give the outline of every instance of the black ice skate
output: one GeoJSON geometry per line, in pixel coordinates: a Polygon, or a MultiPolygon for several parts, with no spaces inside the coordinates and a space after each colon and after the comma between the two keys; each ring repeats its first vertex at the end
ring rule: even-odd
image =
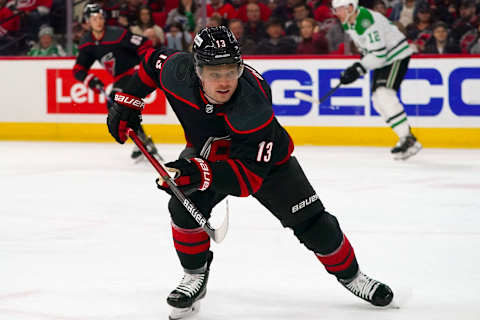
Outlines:
{"type": "MultiPolygon", "coordinates": [[[[164,160],[158,153],[158,151],[151,137],[149,136],[140,136],[141,141],[143,142],[148,152],[153,156],[159,161],[163,161],[164,160]]],[[[139,148],[135,145],[134,148],[131,154],[131,158],[137,161],[141,160],[142,158],[141,156],[143,155],[139,148]]]]}
{"type": "Polygon", "coordinates": [[[422,148],[422,146],[412,134],[409,134],[408,136],[399,140],[395,147],[391,149],[391,152],[395,160],[405,160],[414,155],[418,153],[422,148]]]}
{"type": "Polygon", "coordinates": [[[393,298],[393,293],[391,289],[386,285],[376,280],[370,278],[364,274],[360,270],[357,274],[353,279],[344,280],[342,279],[338,279],[339,282],[352,293],[376,306],[386,306],[390,304],[393,298]]]}
{"type": "Polygon", "coordinates": [[[197,313],[200,307],[200,300],[205,297],[206,293],[210,265],[213,259],[213,254],[210,250],[207,257],[207,261],[206,270],[198,272],[198,271],[189,272],[187,269],[179,285],[171,292],[167,298],[167,303],[173,308],[169,317],[170,320],[182,319],[197,313]]]}

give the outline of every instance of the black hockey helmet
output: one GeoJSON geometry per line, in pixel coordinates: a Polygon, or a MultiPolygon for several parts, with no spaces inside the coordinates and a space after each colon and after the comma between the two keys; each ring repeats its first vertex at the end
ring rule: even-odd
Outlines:
{"type": "Polygon", "coordinates": [[[95,3],[92,3],[88,4],[84,7],[83,14],[84,21],[88,21],[91,15],[94,14],[102,14],[105,18],[105,13],[101,6],[99,4],[95,3]]]}
{"type": "Polygon", "coordinates": [[[214,65],[237,64],[239,69],[239,78],[243,71],[243,62],[239,44],[232,32],[226,26],[219,26],[217,27],[206,27],[199,31],[195,37],[193,45],[194,62],[197,74],[200,76],[201,68],[206,65],[216,66],[214,65]]]}

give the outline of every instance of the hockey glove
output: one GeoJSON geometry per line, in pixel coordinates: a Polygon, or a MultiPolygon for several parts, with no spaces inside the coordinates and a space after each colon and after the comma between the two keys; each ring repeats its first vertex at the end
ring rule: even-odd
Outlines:
{"type": "MultiPolygon", "coordinates": [[[[171,171],[177,171],[177,175],[175,176],[174,180],[179,189],[185,193],[189,194],[194,191],[205,191],[210,187],[212,180],[211,168],[207,161],[200,158],[193,158],[189,159],[181,159],[164,164],[171,171]]],[[[172,194],[166,182],[159,177],[156,181],[158,188],[165,191],[170,194],[172,194]]]]}
{"type": "Polygon", "coordinates": [[[130,128],[136,132],[138,131],[141,121],[142,121],[141,114],[145,104],[142,99],[123,93],[115,93],[115,100],[112,107],[108,111],[107,124],[110,134],[114,137],[116,141],[122,144],[128,139],[127,133],[127,129],[130,128]]]}
{"type": "Polygon", "coordinates": [[[104,83],[97,77],[92,74],[90,74],[85,78],[84,83],[84,84],[93,90],[96,94],[100,94],[104,89],[104,83]]]}
{"type": "Polygon", "coordinates": [[[358,79],[360,77],[366,73],[366,69],[358,62],[357,62],[353,64],[353,65],[349,67],[341,74],[340,81],[343,84],[348,84],[352,83],[358,79]]]}

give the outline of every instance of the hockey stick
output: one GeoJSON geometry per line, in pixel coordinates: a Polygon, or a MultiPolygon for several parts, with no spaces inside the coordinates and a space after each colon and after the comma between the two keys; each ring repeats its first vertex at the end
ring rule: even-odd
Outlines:
{"type": "Polygon", "coordinates": [[[100,93],[102,93],[104,95],[107,102],[107,103],[111,103],[109,104],[113,103],[113,102],[109,95],[107,95],[106,90],[105,92],[104,88],[100,88],[102,89],[99,89],[100,93]]]}
{"type": "Polygon", "coordinates": [[[312,97],[302,92],[298,91],[295,92],[294,95],[297,98],[301,100],[306,101],[317,104],[321,104],[326,100],[340,87],[341,83],[339,82],[336,86],[332,88],[320,99],[319,100],[312,97]]]}
{"type": "Polygon", "coordinates": [[[214,229],[209,222],[190,199],[188,199],[185,195],[177,186],[172,178],[171,178],[163,164],[162,164],[149,153],[144,145],[137,135],[132,129],[128,129],[127,134],[133,141],[158,172],[163,180],[165,181],[175,196],[208,235],[217,243],[219,243],[224,240],[228,229],[229,218],[229,214],[228,210],[223,222],[218,229],[214,229]]]}

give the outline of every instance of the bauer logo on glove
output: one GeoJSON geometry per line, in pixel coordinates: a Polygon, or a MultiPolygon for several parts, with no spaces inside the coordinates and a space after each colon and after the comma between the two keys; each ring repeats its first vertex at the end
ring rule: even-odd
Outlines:
{"type": "MultiPolygon", "coordinates": [[[[193,158],[189,159],[181,159],[165,164],[168,171],[176,173],[174,180],[177,186],[184,192],[201,191],[207,190],[210,186],[212,182],[212,177],[211,168],[206,160],[199,158],[193,158]]],[[[161,177],[156,180],[157,188],[171,193],[167,183],[161,177]]]]}

